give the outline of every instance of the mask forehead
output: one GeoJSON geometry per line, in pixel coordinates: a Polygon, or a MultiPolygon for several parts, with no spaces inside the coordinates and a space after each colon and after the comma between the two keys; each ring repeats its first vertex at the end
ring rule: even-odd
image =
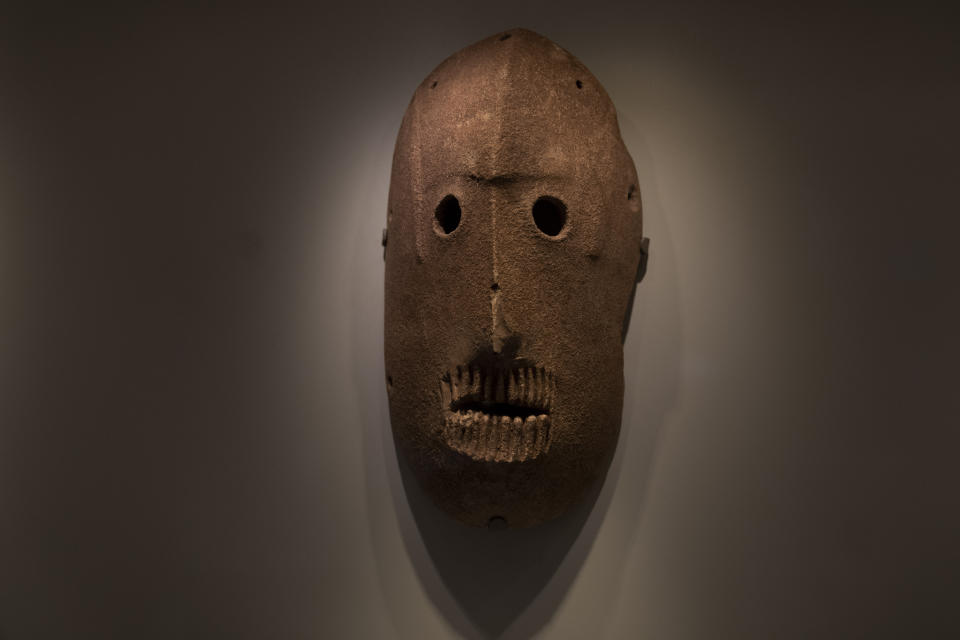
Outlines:
{"type": "Polygon", "coordinates": [[[578,60],[554,43],[534,33],[518,29],[516,37],[503,40],[493,36],[451,56],[426,78],[414,95],[405,118],[397,151],[409,153],[410,161],[417,163],[425,175],[441,176],[452,171],[486,177],[531,173],[567,176],[596,172],[597,165],[610,165],[621,143],[614,106],[600,84],[578,60]]]}

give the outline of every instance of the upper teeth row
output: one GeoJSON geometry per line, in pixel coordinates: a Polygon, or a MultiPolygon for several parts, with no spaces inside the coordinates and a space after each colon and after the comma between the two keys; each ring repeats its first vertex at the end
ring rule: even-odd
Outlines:
{"type": "Polygon", "coordinates": [[[556,380],[553,374],[542,367],[526,367],[507,370],[488,370],[478,367],[458,367],[447,372],[441,382],[441,394],[444,407],[449,407],[454,403],[462,401],[474,401],[496,403],[506,403],[519,406],[531,407],[549,411],[556,394],[556,380]]]}

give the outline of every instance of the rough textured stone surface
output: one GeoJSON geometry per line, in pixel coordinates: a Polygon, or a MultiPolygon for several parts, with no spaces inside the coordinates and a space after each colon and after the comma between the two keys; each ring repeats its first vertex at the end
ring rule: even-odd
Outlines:
{"type": "Polygon", "coordinates": [[[570,53],[536,33],[517,28],[479,41],[444,60],[418,87],[404,117],[394,152],[386,240],[385,362],[392,427],[397,445],[423,487],[438,505],[463,522],[474,525],[532,526],[561,514],[606,473],[619,432],[623,394],[622,332],[642,254],[641,206],[635,167],[620,137],[615,108],[596,78],[570,53]]]}

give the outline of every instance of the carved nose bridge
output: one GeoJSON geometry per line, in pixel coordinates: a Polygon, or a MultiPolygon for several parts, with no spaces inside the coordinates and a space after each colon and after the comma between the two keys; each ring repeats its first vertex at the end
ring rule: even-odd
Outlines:
{"type": "Polygon", "coordinates": [[[492,275],[491,294],[491,332],[492,348],[495,353],[501,353],[505,342],[510,335],[510,331],[506,324],[503,313],[503,292],[500,286],[500,275],[498,250],[500,246],[498,235],[498,214],[496,202],[494,201],[491,213],[491,225],[492,275]]]}
{"type": "Polygon", "coordinates": [[[491,287],[491,329],[492,345],[494,353],[501,353],[504,343],[510,336],[510,331],[504,318],[502,306],[502,292],[499,287],[499,284],[495,281],[491,287]]]}
{"type": "Polygon", "coordinates": [[[492,348],[495,353],[501,354],[506,347],[509,351],[513,334],[504,312],[505,303],[511,294],[510,290],[504,290],[503,268],[509,265],[510,259],[508,255],[511,249],[510,226],[512,200],[510,192],[515,179],[512,175],[495,175],[491,177],[477,179],[487,191],[490,220],[489,237],[491,255],[490,292],[490,324],[492,348]]]}

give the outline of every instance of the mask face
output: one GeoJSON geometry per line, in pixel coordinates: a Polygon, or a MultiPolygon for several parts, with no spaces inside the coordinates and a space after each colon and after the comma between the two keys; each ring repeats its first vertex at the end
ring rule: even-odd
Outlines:
{"type": "Polygon", "coordinates": [[[556,517],[578,500],[607,469],[618,438],[623,396],[622,331],[644,250],[636,170],[620,136],[615,109],[603,88],[582,63],[550,40],[520,28],[493,36],[454,54],[433,71],[417,89],[403,119],[393,159],[386,238],[385,361],[391,420],[396,444],[424,489],[440,507],[467,524],[527,527],[556,517]]]}

